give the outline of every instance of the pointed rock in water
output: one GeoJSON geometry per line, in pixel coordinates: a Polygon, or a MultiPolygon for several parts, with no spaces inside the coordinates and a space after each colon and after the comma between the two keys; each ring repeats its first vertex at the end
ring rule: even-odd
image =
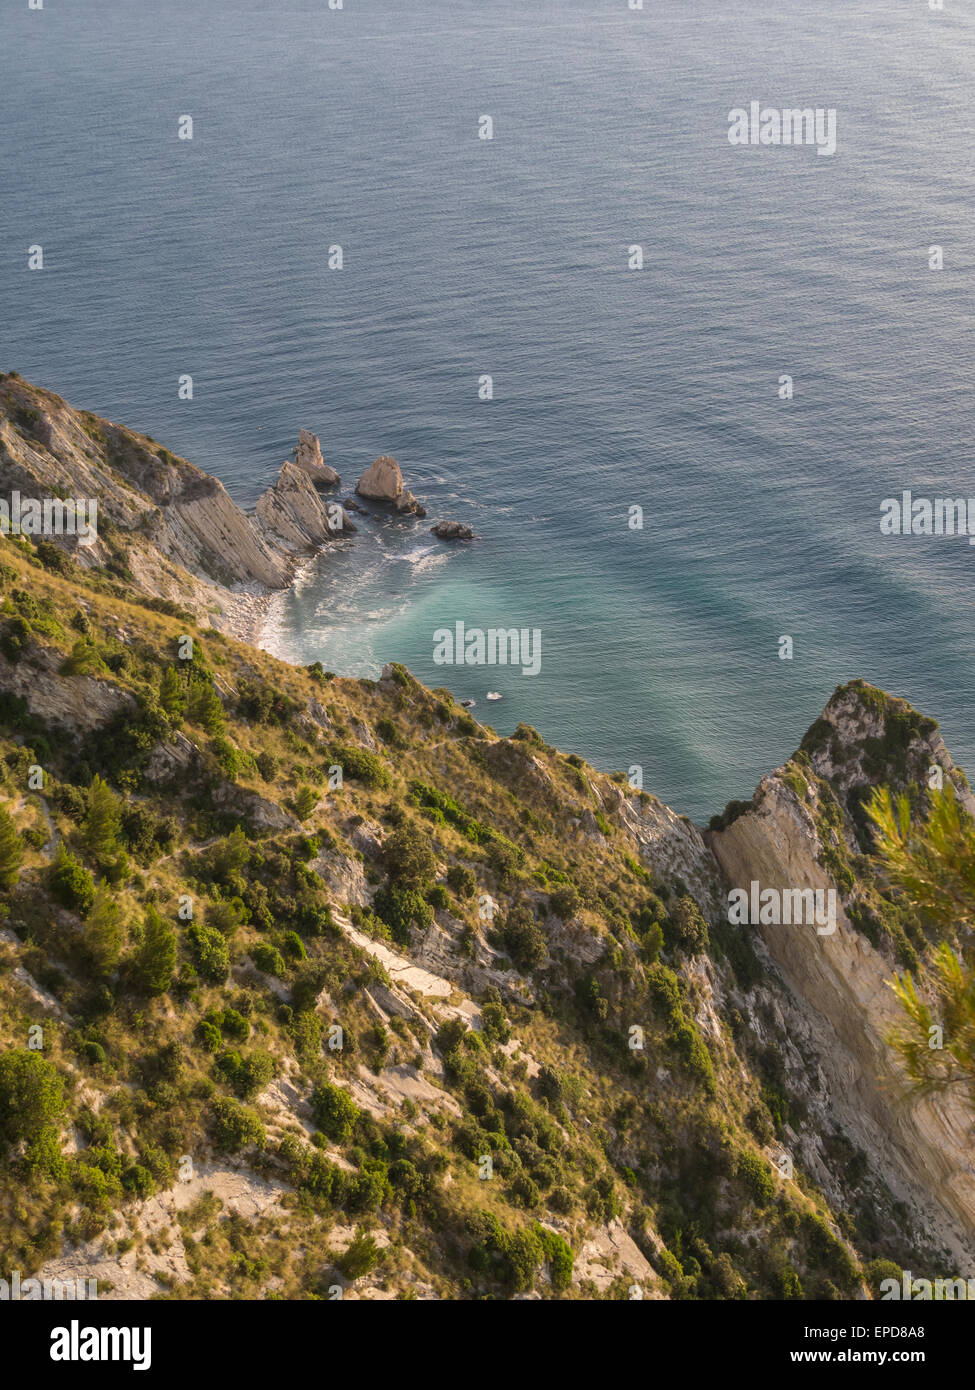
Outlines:
{"type": "Polygon", "coordinates": [[[400,468],[396,460],[390,456],[380,456],[362,475],[356,488],[357,494],[368,499],[392,503],[398,512],[423,517],[427,514],[412,493],[405,489],[400,468]]]}
{"type": "Polygon", "coordinates": [[[340,482],[340,475],[333,469],[325,464],[318,436],[305,429],[300,429],[299,442],[295,451],[295,464],[318,486],[331,486],[340,482]]]}
{"type": "Polygon", "coordinates": [[[380,456],[363,472],[355,491],[361,496],[375,500],[395,502],[404,492],[402,473],[396,460],[390,456],[380,456]]]}

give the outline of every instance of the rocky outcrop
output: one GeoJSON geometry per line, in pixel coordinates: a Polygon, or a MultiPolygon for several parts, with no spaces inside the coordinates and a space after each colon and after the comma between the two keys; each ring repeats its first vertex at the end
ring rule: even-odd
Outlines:
{"type": "Polygon", "coordinates": [[[423,517],[426,513],[412,493],[405,489],[400,466],[392,456],[379,456],[362,475],[355,490],[359,495],[368,499],[392,504],[398,512],[423,517]]]}
{"type": "Polygon", "coordinates": [[[301,823],[278,805],[255,792],[229,783],[223,783],[212,792],[213,803],[222,810],[229,811],[251,826],[255,830],[298,830],[301,823]]]}
{"type": "Polygon", "coordinates": [[[324,463],[320,442],[318,437],[306,429],[300,429],[299,442],[295,450],[295,464],[316,486],[325,487],[338,484],[341,480],[339,473],[324,463]]]}
{"type": "Polygon", "coordinates": [[[762,888],[834,890],[837,904],[835,932],[818,933],[814,925],[748,925],[737,929],[758,934],[788,988],[828,1089],[830,1120],[882,1170],[891,1192],[911,1209],[915,1221],[933,1243],[948,1248],[964,1268],[975,1258],[975,1170],[971,1158],[972,1116],[955,1096],[910,1096],[887,1038],[901,1020],[896,998],[888,986],[897,965],[850,922],[848,889],[834,877],[838,851],[857,852],[859,827],[845,811],[841,827],[827,830],[823,814],[871,779],[896,787],[902,777],[937,760],[947,773],[952,770],[933,722],[861,681],[839,690],[805,740],[807,763],[793,763],[762,780],[750,807],[709,840],[728,885],[746,890],[756,880],[762,888]],[[810,764],[822,770],[805,782],[800,769],[810,764]]]}
{"type": "Polygon", "coordinates": [[[403,477],[398,462],[390,456],[380,456],[363,473],[357,485],[356,491],[362,496],[375,500],[394,502],[404,493],[403,477]]]}
{"type": "Polygon", "coordinates": [[[355,527],[341,503],[325,503],[317,489],[340,480],[323,462],[317,437],[302,430],[295,460],[284,464],[275,483],[263,495],[253,516],[243,513],[219,481],[145,436],[70,406],[55,394],[33,386],[12,373],[0,376],[0,493],[20,492],[22,497],[96,499],[98,506],[97,538],[89,545],[68,534],[49,537],[84,567],[125,564],[140,591],[188,607],[204,620],[246,639],[254,639],[263,613],[258,599],[291,583],[298,560],[337,536],[354,533],[355,527]]]}
{"type": "Polygon", "coordinates": [[[326,503],[306,473],[294,462],[287,461],[282,464],[276,483],[262,494],[256,506],[256,520],[266,540],[292,553],[307,554],[343,533],[354,531],[355,527],[339,503],[326,503]]]}
{"type": "Polygon", "coordinates": [[[805,735],[802,746],[815,773],[828,780],[848,810],[856,810],[862,789],[882,781],[900,791],[912,784],[928,786],[930,770],[936,766],[942,770],[942,780],[951,782],[968,813],[975,816],[975,799],[964,775],[953,763],[934,719],[924,717],[905,700],[893,696],[859,679],[838,688],[817,720],[805,735]]]}
{"type": "Polygon", "coordinates": [[[470,540],[474,539],[475,534],[472,528],[462,523],[454,521],[439,521],[430,531],[439,538],[446,540],[470,540]]]}
{"type": "Polygon", "coordinates": [[[14,665],[0,654],[0,689],[23,699],[30,714],[50,725],[85,731],[100,727],[127,709],[135,710],[135,700],[111,681],[88,675],[70,675],[62,672],[62,661],[54,649],[38,646],[14,665]]]}
{"type": "Polygon", "coordinates": [[[27,384],[11,374],[0,378],[0,491],[38,497],[54,495],[98,500],[99,538],[92,546],[81,545],[71,536],[52,537],[85,566],[107,564],[113,556],[106,536],[112,525],[136,540],[147,540],[169,565],[224,586],[253,583],[276,589],[288,581],[289,567],[284,557],[270,547],[218,481],[144,436],[96,416],[74,410],[58,396],[27,384]]]}

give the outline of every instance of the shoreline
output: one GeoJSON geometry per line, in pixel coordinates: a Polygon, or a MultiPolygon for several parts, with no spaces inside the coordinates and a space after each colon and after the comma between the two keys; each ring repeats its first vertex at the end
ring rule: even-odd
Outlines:
{"type": "Polygon", "coordinates": [[[296,585],[305,573],[310,570],[324,550],[324,545],[305,557],[297,557],[287,584],[280,588],[253,595],[228,591],[230,601],[226,611],[231,614],[234,630],[230,633],[238,639],[291,665],[299,665],[265,643],[268,637],[269,620],[276,607],[294,590],[296,585]]]}

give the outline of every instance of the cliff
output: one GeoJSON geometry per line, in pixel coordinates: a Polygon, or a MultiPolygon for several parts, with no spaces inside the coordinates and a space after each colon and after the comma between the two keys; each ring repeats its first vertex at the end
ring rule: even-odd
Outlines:
{"type": "Polygon", "coordinates": [[[68,535],[50,537],[86,568],[102,567],[135,584],[140,591],[168,601],[186,604],[216,626],[249,638],[255,636],[260,596],[288,586],[300,561],[331,540],[355,530],[339,506],[330,525],[328,506],[317,488],[338,481],[338,474],[324,466],[317,438],[302,430],[295,462],[286,462],[251,516],[244,513],[217,480],[142,434],[67,405],[59,396],[27,383],[14,374],[0,375],[0,495],[96,499],[98,504],[98,541],[89,546],[68,535]]]}
{"type": "MultiPolygon", "coordinates": [[[[862,858],[869,837],[858,814],[865,788],[882,783],[897,791],[926,784],[932,767],[954,781],[969,812],[975,808],[971,792],[953,764],[934,723],[861,681],[837,690],[794,760],[762,781],[749,808],[709,839],[727,883],[746,890],[753,881],[780,891],[798,886],[835,892],[838,904],[836,930],[820,933],[808,926],[756,924],[769,954],[797,1003],[831,1098],[831,1119],[860,1151],[883,1156],[887,1182],[932,1242],[950,1248],[958,1267],[970,1268],[975,1252],[975,1172],[971,1160],[972,1111],[957,1096],[910,1097],[886,1039],[900,1020],[898,1004],[889,984],[894,973],[915,962],[896,922],[884,924],[889,909],[862,858]]],[[[796,1132],[789,1137],[800,1152],[820,1141],[816,1134],[796,1132]]]]}

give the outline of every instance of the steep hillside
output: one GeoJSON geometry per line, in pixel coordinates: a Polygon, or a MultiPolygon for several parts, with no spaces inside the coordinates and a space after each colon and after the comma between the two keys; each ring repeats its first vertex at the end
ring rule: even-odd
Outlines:
{"type": "MultiPolygon", "coordinates": [[[[893,902],[864,851],[863,787],[882,781],[921,790],[934,763],[969,796],[931,722],[863,683],[839,690],[793,760],[702,832],[618,774],[601,774],[523,725],[510,740],[475,722],[445,690],[427,690],[395,663],[374,683],[286,665],[160,599],[155,578],[170,564],[187,606],[198,594],[168,550],[193,513],[191,466],[164,459],[170,502],[157,501],[165,547],[134,523],[156,467],[124,431],[108,457],[51,400],[47,421],[12,422],[21,384],[3,380],[6,485],[17,457],[77,493],[89,467],[120,509],[133,488],[125,574],[110,547],[87,555],[11,537],[0,542],[0,883],[0,1262],[25,1274],[98,1277],[103,1296],[363,1298],[842,1298],[870,1296],[890,1266],[946,1274],[971,1258],[975,1237],[965,1117],[943,1105],[907,1103],[885,1035],[891,1018],[885,981],[927,943],[922,927],[893,902]],[[758,879],[773,886],[838,887],[838,930],[731,926],[727,889],[758,879]]],[[[200,483],[201,495],[259,539],[222,491],[200,483]]],[[[200,592],[220,593],[217,562],[200,592]]]]}

